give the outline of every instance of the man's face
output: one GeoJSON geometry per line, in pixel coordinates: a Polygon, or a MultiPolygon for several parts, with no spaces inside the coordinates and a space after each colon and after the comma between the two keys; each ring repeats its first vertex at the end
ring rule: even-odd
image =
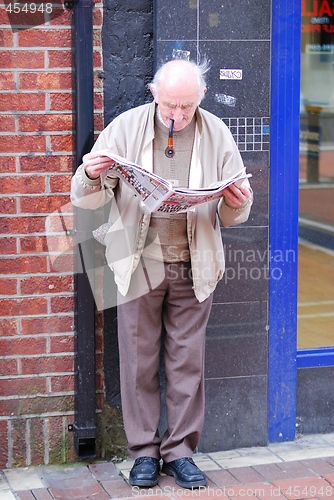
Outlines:
{"type": "Polygon", "coordinates": [[[161,117],[166,126],[169,127],[170,119],[174,119],[174,130],[177,131],[184,129],[191,121],[200,102],[198,87],[196,83],[187,82],[180,83],[176,86],[167,84],[162,81],[159,86],[159,90],[157,94],[152,92],[155,100],[159,107],[161,117]]]}

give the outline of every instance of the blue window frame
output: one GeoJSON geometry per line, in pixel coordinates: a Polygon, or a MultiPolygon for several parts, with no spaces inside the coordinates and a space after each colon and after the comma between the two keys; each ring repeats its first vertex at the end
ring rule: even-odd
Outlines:
{"type": "MultiPolygon", "coordinates": [[[[278,0],[272,4],[272,49],[271,124],[270,181],[270,255],[275,256],[278,252],[283,256],[293,253],[296,257],[298,253],[298,205],[300,106],[301,0],[278,0]]],[[[269,305],[268,409],[268,441],[272,442],[294,440],[296,430],[296,381],[297,369],[334,365],[334,347],[297,350],[297,292],[298,262],[297,258],[280,261],[280,273],[277,272],[277,265],[272,258],[270,262],[269,305]]]]}
{"type": "MultiPolygon", "coordinates": [[[[268,380],[268,438],[270,442],[294,440],[296,425],[296,372],[297,368],[296,333],[297,328],[298,224],[299,143],[300,58],[301,0],[280,0],[272,2],[272,22],[271,121],[270,182],[270,255],[274,256],[279,252],[283,256],[293,253],[296,259],[280,259],[280,274],[270,272],[269,291],[269,337],[268,380]]],[[[277,268],[277,264],[271,259],[270,270],[277,268]]]]}

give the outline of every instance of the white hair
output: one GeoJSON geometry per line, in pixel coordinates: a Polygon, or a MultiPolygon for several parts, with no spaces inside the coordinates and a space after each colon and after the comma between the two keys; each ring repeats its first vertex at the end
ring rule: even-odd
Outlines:
{"type": "Polygon", "coordinates": [[[152,81],[149,85],[149,87],[155,95],[158,95],[159,90],[159,86],[162,80],[168,79],[177,82],[185,79],[188,81],[192,74],[197,79],[199,96],[200,100],[204,98],[206,90],[206,85],[205,74],[210,70],[209,62],[205,59],[201,64],[197,64],[193,61],[182,60],[180,59],[175,59],[164,64],[158,69],[152,81]]]}

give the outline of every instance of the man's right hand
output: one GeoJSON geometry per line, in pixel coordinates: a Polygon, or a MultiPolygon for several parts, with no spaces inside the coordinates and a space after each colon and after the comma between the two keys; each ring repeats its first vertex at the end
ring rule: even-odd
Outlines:
{"type": "Polygon", "coordinates": [[[83,163],[84,169],[88,177],[93,180],[98,179],[101,173],[107,170],[115,162],[108,157],[103,155],[103,149],[102,151],[92,152],[88,153],[83,156],[83,163]]]}

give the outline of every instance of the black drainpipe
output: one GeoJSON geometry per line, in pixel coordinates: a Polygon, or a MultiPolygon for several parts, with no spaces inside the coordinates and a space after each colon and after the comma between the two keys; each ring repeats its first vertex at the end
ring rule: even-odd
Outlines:
{"type": "MultiPolygon", "coordinates": [[[[78,458],[87,458],[96,456],[95,366],[95,308],[91,285],[85,270],[94,268],[94,244],[91,231],[93,226],[93,211],[76,209],[76,228],[78,248],[76,256],[76,329],[77,333],[76,354],[76,385],[74,435],[74,444],[78,458]]],[[[76,168],[80,165],[83,155],[89,152],[94,142],[94,102],[93,79],[93,21],[92,10],[95,3],[91,0],[80,0],[73,3],[74,17],[74,59],[75,73],[74,77],[75,109],[76,168]]]]}

